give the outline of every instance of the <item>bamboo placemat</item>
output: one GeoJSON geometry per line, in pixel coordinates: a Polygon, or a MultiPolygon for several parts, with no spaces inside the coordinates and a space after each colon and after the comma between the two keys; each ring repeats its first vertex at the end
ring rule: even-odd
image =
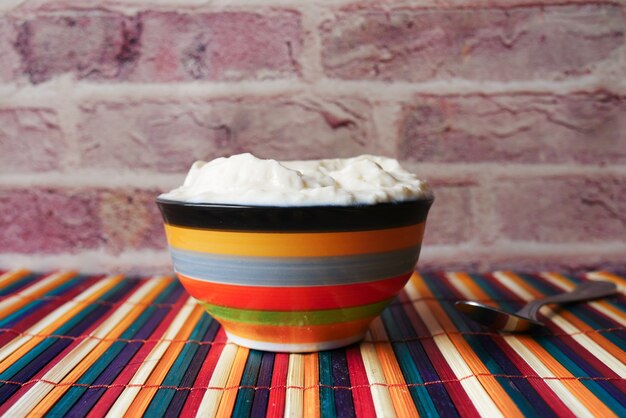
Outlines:
{"type": "Polygon", "coordinates": [[[84,276],[71,271],[40,274],[20,270],[0,274],[0,414],[7,416],[162,416],[304,416],[308,417],[431,416],[626,416],[626,278],[603,271],[577,275],[496,273],[481,275],[463,273],[415,274],[397,300],[374,322],[365,342],[342,349],[308,354],[285,354],[249,350],[227,342],[223,329],[193,302],[174,278],[165,277],[84,276]],[[572,288],[577,282],[590,279],[612,280],[621,287],[621,294],[604,300],[544,310],[547,327],[529,335],[511,335],[489,332],[464,319],[452,306],[459,298],[488,301],[507,309],[518,309],[527,299],[572,288]]]}

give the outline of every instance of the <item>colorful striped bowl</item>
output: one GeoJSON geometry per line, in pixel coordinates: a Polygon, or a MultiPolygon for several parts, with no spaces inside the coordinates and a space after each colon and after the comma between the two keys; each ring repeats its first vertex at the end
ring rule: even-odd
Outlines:
{"type": "Polygon", "coordinates": [[[165,223],[165,229],[175,271],[183,286],[224,328],[230,340],[240,345],[261,350],[288,352],[306,352],[330,349],[353,343],[363,337],[370,323],[400,291],[414,270],[418,259],[427,214],[433,200],[427,199],[396,203],[356,206],[271,207],[188,203],[156,199],[165,223]]]}

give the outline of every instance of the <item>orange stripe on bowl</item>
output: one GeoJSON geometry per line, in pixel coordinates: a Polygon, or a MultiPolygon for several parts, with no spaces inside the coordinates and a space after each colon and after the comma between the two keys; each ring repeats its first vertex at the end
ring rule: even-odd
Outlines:
{"type": "Polygon", "coordinates": [[[346,338],[363,333],[373,319],[373,317],[370,317],[348,322],[324,325],[305,326],[301,327],[297,326],[278,326],[250,324],[221,320],[217,321],[224,327],[226,331],[233,335],[252,340],[273,343],[286,343],[290,344],[311,343],[316,343],[346,338]]]}
{"type": "Polygon", "coordinates": [[[274,287],[231,285],[196,280],[177,273],[179,279],[189,294],[195,298],[213,305],[227,306],[231,308],[261,310],[287,311],[296,310],[331,309],[369,304],[387,299],[395,295],[406,283],[413,272],[409,272],[403,275],[369,282],[345,285],[329,285],[294,287],[274,287]]]}
{"type": "Polygon", "coordinates": [[[317,233],[258,233],[208,230],[180,227],[164,224],[169,246],[180,249],[218,254],[249,256],[294,257],[304,257],[335,256],[384,252],[415,246],[421,243],[423,235],[425,222],[403,227],[368,231],[317,233]]]}

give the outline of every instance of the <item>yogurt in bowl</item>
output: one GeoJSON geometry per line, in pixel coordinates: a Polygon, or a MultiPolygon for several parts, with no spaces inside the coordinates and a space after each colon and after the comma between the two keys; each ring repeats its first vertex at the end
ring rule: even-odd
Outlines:
{"type": "Polygon", "coordinates": [[[247,153],[193,164],[182,186],[158,197],[157,203],[161,211],[175,271],[183,286],[224,328],[230,340],[246,347],[269,351],[302,352],[332,349],[358,341],[363,337],[370,323],[400,291],[415,269],[419,254],[427,215],[433,200],[433,193],[426,183],[405,170],[393,159],[372,156],[309,161],[287,161],[261,160],[247,153]]]}

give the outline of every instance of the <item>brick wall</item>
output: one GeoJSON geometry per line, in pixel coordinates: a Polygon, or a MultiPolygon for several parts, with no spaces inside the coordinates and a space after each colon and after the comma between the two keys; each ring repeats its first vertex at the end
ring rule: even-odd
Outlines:
{"type": "Polygon", "coordinates": [[[626,104],[625,3],[577,0],[366,1],[204,0],[31,1],[3,0],[0,4],[0,269],[20,265],[33,268],[76,267],[88,270],[116,269],[167,272],[169,261],[154,196],[180,183],[191,161],[246,151],[272,158],[315,158],[373,153],[396,157],[435,186],[437,200],[428,225],[421,266],[430,269],[542,269],[623,268],[626,262],[626,104]]]}

